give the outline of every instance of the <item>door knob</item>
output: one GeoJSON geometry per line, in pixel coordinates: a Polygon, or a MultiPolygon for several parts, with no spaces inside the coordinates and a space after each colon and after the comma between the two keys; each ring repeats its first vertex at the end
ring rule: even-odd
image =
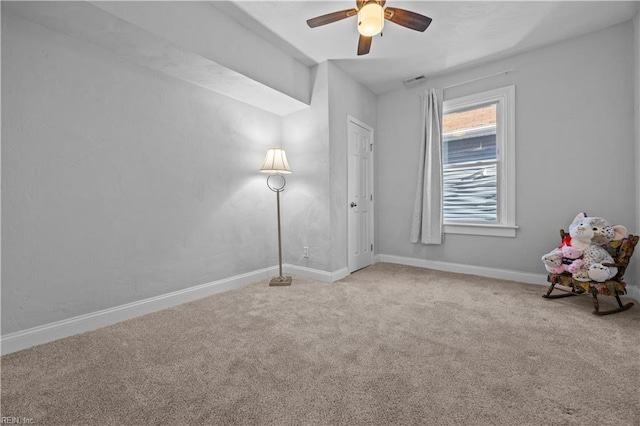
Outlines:
{"type": "Polygon", "coordinates": [[[352,207],[357,207],[357,204],[355,202],[351,202],[350,207],[354,208],[352,207]]]}

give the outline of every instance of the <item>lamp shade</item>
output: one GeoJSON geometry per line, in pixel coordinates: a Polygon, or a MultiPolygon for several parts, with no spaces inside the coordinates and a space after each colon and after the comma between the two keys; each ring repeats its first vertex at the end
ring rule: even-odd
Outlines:
{"type": "Polygon", "coordinates": [[[371,37],[376,35],[381,32],[384,26],[384,12],[382,6],[376,2],[370,2],[362,7],[358,12],[358,30],[361,35],[371,37]]]}
{"type": "Polygon", "coordinates": [[[268,173],[281,173],[285,174],[292,173],[289,165],[287,160],[285,151],[279,148],[272,148],[268,150],[264,162],[259,172],[268,173]]]}

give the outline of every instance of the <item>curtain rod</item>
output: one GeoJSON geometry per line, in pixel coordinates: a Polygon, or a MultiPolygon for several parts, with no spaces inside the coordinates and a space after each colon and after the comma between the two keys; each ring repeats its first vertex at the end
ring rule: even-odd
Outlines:
{"type": "Polygon", "coordinates": [[[514,69],[510,69],[508,70],[507,70],[491,74],[458,83],[443,87],[442,90],[444,90],[463,85],[481,80],[495,76],[508,73],[514,71],[514,69]]]}

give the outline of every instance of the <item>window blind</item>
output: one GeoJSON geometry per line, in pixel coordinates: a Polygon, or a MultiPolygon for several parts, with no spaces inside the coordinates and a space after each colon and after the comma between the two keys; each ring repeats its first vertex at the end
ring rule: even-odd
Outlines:
{"type": "Polygon", "coordinates": [[[497,162],[493,160],[487,160],[462,163],[451,164],[443,166],[443,216],[445,221],[477,221],[493,222],[497,221],[497,162]]]}

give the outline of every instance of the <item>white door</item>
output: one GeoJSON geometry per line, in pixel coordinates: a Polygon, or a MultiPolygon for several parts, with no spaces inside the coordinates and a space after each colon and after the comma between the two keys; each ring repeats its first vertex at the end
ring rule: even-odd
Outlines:
{"type": "Polygon", "coordinates": [[[372,186],[373,178],[373,129],[365,124],[351,117],[348,117],[348,194],[347,205],[348,215],[348,268],[350,273],[373,263],[373,190],[372,186]]]}

